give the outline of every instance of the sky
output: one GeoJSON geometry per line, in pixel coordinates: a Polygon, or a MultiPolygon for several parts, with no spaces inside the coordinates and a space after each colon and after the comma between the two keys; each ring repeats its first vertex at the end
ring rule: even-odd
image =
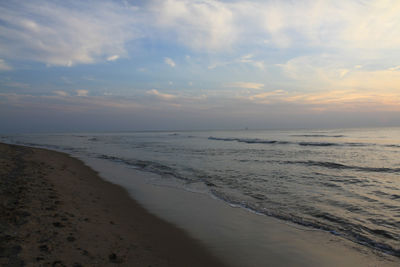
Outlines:
{"type": "Polygon", "coordinates": [[[0,1],[0,133],[14,132],[113,131],[148,130],[258,129],[400,126],[400,0],[269,0],[261,1],[215,0],[79,1],[43,0],[21,1],[0,1]]]}

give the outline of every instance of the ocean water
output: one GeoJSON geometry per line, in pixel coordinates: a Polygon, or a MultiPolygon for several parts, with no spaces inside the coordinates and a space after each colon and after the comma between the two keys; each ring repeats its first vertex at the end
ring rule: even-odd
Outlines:
{"type": "Polygon", "coordinates": [[[375,249],[400,257],[400,128],[378,128],[376,129],[346,129],[281,131],[273,130],[170,132],[81,133],[77,134],[48,134],[1,136],[3,142],[43,147],[63,151],[78,157],[98,158],[117,164],[122,164],[141,171],[160,174],[160,179],[148,181],[163,186],[175,186],[191,191],[203,193],[223,200],[230,204],[307,227],[323,230],[375,249]]]}

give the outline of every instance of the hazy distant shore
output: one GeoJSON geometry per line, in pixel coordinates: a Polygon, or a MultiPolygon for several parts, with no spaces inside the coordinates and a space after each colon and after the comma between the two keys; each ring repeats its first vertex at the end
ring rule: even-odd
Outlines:
{"type": "Polygon", "coordinates": [[[80,161],[62,153],[41,149],[10,145],[0,144],[0,175],[1,179],[0,194],[0,266],[116,266],[222,266],[224,265],[197,242],[189,237],[180,229],[157,218],[149,213],[129,197],[124,189],[100,179],[95,171],[86,166],[80,161]]]}

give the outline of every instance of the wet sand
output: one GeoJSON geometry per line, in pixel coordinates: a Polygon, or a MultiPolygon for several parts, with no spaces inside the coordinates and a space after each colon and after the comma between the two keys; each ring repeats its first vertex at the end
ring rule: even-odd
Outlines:
{"type": "Polygon", "coordinates": [[[183,230],[152,215],[130,198],[124,189],[101,179],[95,172],[80,161],[62,153],[40,149],[19,146],[0,144],[0,266],[173,266],[225,266],[199,242],[188,236],[183,230]]]}

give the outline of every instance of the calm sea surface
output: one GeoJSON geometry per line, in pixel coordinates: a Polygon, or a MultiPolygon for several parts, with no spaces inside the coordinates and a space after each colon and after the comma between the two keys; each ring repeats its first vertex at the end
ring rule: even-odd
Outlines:
{"type": "Polygon", "coordinates": [[[178,186],[189,190],[206,193],[237,206],[306,226],[331,232],[367,246],[400,256],[400,128],[370,129],[299,130],[293,131],[223,131],[167,132],[101,133],[18,135],[0,137],[3,142],[43,147],[64,151],[75,156],[99,158],[118,164],[123,164],[147,172],[153,172],[161,175],[160,181],[151,181],[168,186],[178,186]]]}

